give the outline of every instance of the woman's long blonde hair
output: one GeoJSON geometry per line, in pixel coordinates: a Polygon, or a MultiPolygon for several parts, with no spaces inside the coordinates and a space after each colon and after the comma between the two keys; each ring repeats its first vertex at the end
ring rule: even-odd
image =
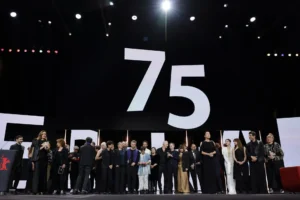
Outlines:
{"type": "MultiPolygon", "coordinates": [[[[48,133],[44,130],[40,131],[37,138],[35,139],[39,140],[43,139],[42,138],[43,133],[47,133],[46,134],[48,133]]],[[[47,136],[46,139],[47,141],[47,136]]]]}

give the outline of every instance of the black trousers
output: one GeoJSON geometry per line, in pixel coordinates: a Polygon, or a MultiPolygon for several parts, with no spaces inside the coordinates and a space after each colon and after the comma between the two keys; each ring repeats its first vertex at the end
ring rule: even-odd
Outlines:
{"type": "Polygon", "coordinates": [[[282,189],[282,186],[280,174],[280,168],[283,167],[283,161],[268,161],[266,165],[267,176],[268,180],[268,184],[269,188],[276,189],[282,189]]]}
{"type": "Polygon", "coordinates": [[[17,187],[19,183],[21,177],[22,171],[22,165],[18,165],[20,166],[15,166],[12,170],[11,176],[10,179],[9,187],[12,189],[17,189],[17,187]],[[11,183],[14,181],[14,184],[11,183]]]}
{"type": "Polygon", "coordinates": [[[196,168],[192,169],[190,167],[190,173],[192,178],[194,191],[197,192],[198,192],[198,188],[199,190],[197,183],[197,179],[199,180],[200,186],[201,184],[201,166],[196,166],[196,168]]]}
{"type": "Polygon", "coordinates": [[[267,193],[266,182],[265,172],[264,167],[264,163],[262,162],[250,162],[250,173],[251,187],[252,193],[257,194],[265,194],[267,193]]]}
{"type": "Polygon", "coordinates": [[[90,191],[92,192],[94,189],[94,185],[96,177],[96,171],[94,168],[91,172],[90,177],[90,191]]]}
{"type": "Polygon", "coordinates": [[[58,191],[65,190],[65,183],[67,179],[67,175],[65,171],[63,174],[54,174],[52,178],[52,181],[53,189],[58,191]]]}
{"type": "Polygon", "coordinates": [[[101,192],[112,192],[112,183],[113,185],[112,178],[112,169],[108,168],[110,167],[104,168],[104,166],[101,170],[101,181],[102,187],[101,192]]]}
{"type": "Polygon", "coordinates": [[[158,182],[159,190],[162,190],[162,186],[161,182],[162,174],[164,177],[164,191],[168,191],[168,178],[167,167],[166,165],[163,165],[159,166],[158,182]]]}
{"type": "Polygon", "coordinates": [[[133,166],[129,165],[128,167],[127,165],[127,176],[128,190],[130,193],[134,192],[136,190],[137,180],[137,176],[138,168],[137,166],[133,166]]]}
{"type": "Polygon", "coordinates": [[[42,192],[43,193],[47,191],[47,173],[48,161],[46,160],[40,160],[36,162],[35,161],[33,174],[32,181],[32,192],[34,193],[38,193],[42,192]]]}
{"type": "Polygon", "coordinates": [[[75,189],[76,190],[81,190],[81,186],[82,188],[82,190],[88,191],[89,187],[89,176],[91,172],[92,166],[85,165],[81,165],[80,167],[79,165],[79,174],[77,178],[75,189]]]}
{"type": "Polygon", "coordinates": [[[114,168],[114,192],[118,194],[119,193],[124,193],[125,191],[125,175],[126,167],[124,166],[121,166],[114,168]]]}
{"type": "Polygon", "coordinates": [[[167,172],[168,176],[167,178],[168,182],[167,187],[168,185],[168,191],[171,192],[173,191],[173,178],[174,176],[175,190],[176,192],[178,189],[178,183],[177,179],[178,175],[178,166],[170,165],[167,166],[168,168],[167,172]]]}
{"type": "Polygon", "coordinates": [[[79,173],[79,170],[77,169],[71,169],[70,175],[70,179],[71,189],[74,189],[76,185],[76,181],[79,173]]]}

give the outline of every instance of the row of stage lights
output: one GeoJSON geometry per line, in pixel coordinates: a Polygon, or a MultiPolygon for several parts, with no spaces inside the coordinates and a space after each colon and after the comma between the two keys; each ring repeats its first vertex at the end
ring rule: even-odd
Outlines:
{"type": "MultiPolygon", "coordinates": [[[[20,50],[22,49],[14,49],[16,50],[11,49],[7,49],[7,52],[11,53],[15,52],[19,53],[23,52],[25,53],[29,52],[34,53],[43,53],[52,54],[50,53],[58,54],[58,50],[52,50],[54,51],[49,50],[45,50],[45,51],[41,49],[40,50],[32,49],[30,50],[26,49],[20,50]]],[[[6,52],[4,48],[2,48],[1,47],[0,52],[6,52]]]]}
{"type": "Polygon", "coordinates": [[[274,53],[274,54],[269,53],[268,52],[267,57],[275,56],[273,57],[286,57],[284,56],[293,57],[291,56],[299,57],[299,54],[298,53],[294,54],[288,53],[290,54],[285,54],[281,53],[283,54],[274,53]]]}

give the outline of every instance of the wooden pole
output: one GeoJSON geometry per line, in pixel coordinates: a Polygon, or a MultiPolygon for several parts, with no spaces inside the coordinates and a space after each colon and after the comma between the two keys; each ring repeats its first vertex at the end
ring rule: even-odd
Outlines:
{"type": "Polygon", "coordinates": [[[64,140],[66,144],[67,140],[66,142],[67,135],[66,137],[67,133],[67,129],[65,129],[64,140]]]}
{"type": "MultiPolygon", "coordinates": [[[[269,188],[267,174],[266,168],[266,164],[264,161],[264,166],[265,174],[266,184],[268,193],[270,193],[269,188]]],[[[261,132],[259,129],[259,136],[262,143],[262,139],[261,132]]]]}
{"type": "MultiPolygon", "coordinates": [[[[228,193],[227,190],[228,186],[227,188],[227,179],[225,174],[223,171],[225,183],[225,189],[226,195],[228,193]]],[[[220,130],[220,138],[221,148],[223,148],[223,143],[222,130],[220,130]]],[[[221,152],[220,152],[221,154],[223,153],[221,152]]]]}

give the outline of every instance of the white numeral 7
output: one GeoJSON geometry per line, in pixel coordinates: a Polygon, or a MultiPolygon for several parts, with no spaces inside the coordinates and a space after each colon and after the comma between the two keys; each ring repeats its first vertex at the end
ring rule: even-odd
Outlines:
{"type": "Polygon", "coordinates": [[[133,111],[143,111],[146,104],[154,86],[157,79],[165,61],[165,52],[159,51],[143,50],[137,49],[133,49],[125,48],[125,60],[146,61],[151,61],[151,63],[137,91],[136,92],[134,97],[129,106],[128,111],[127,109],[128,112],[133,111]]]}

